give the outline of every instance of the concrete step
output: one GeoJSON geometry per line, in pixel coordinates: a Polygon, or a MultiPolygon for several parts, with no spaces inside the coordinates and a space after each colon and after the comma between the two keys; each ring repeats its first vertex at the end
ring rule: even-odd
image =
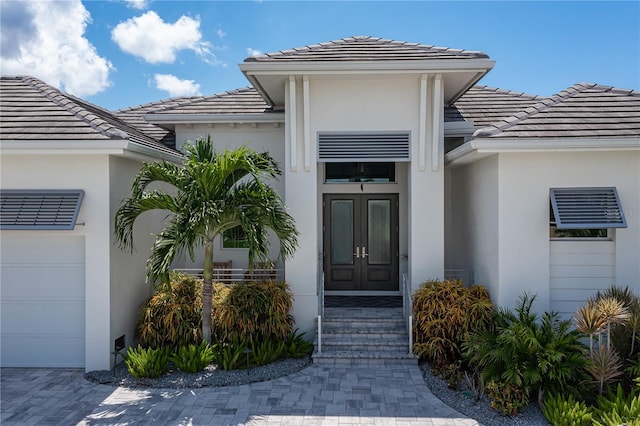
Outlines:
{"type": "Polygon", "coordinates": [[[324,314],[325,318],[392,318],[403,318],[403,312],[402,308],[325,308],[324,314]]]}
{"type": "Polygon", "coordinates": [[[369,364],[373,365],[406,363],[417,364],[417,357],[409,353],[407,327],[402,308],[325,308],[325,316],[322,320],[322,340],[321,353],[317,352],[317,332],[315,342],[316,351],[312,355],[314,363],[323,364],[356,365],[369,364]]]}
{"type": "Polygon", "coordinates": [[[399,352],[371,351],[364,352],[346,351],[328,351],[323,350],[322,353],[314,352],[312,356],[313,362],[317,364],[334,365],[385,365],[408,364],[418,364],[418,359],[415,355],[407,353],[399,352]]]}

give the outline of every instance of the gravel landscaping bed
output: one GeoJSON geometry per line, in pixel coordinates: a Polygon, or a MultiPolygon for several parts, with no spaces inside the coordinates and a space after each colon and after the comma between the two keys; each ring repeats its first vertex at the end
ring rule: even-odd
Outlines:
{"type": "Polygon", "coordinates": [[[87,380],[116,387],[120,386],[130,388],[191,388],[214,387],[245,384],[270,380],[289,375],[300,371],[312,363],[310,356],[298,359],[283,359],[267,365],[238,370],[225,371],[212,364],[207,367],[203,371],[196,373],[186,373],[179,370],[170,364],[169,371],[157,379],[143,378],[135,378],[127,370],[123,363],[118,364],[114,371],[105,370],[88,372],[84,375],[87,380]]]}
{"type": "Polygon", "coordinates": [[[541,426],[550,425],[540,410],[536,403],[531,403],[525,408],[514,418],[503,416],[490,409],[490,401],[485,396],[479,401],[475,401],[471,395],[467,383],[463,380],[458,390],[451,390],[441,378],[437,377],[432,374],[430,365],[421,363],[420,368],[426,384],[433,394],[446,404],[461,413],[476,420],[486,426],[496,426],[529,425],[541,426]]]}

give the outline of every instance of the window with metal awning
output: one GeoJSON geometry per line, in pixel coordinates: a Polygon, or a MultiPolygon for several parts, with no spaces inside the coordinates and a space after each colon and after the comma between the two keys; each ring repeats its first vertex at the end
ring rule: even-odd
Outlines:
{"type": "Polygon", "coordinates": [[[32,190],[4,189],[0,192],[0,229],[5,230],[70,230],[74,229],[84,194],[84,190],[32,190]]]}

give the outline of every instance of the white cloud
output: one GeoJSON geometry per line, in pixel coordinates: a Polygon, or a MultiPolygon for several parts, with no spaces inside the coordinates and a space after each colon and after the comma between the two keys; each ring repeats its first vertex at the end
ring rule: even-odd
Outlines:
{"type": "Polygon", "coordinates": [[[164,22],[153,10],[142,15],[120,23],[111,32],[112,39],[124,51],[145,60],[146,62],[154,64],[175,62],[177,53],[181,50],[192,50],[207,62],[219,63],[211,51],[211,45],[202,39],[202,34],[200,30],[200,19],[182,16],[173,24],[164,22]]]}
{"type": "Polygon", "coordinates": [[[257,56],[262,54],[263,53],[259,50],[250,48],[247,48],[246,51],[249,56],[257,56]]]}
{"type": "Polygon", "coordinates": [[[171,74],[155,74],[154,77],[156,88],[169,92],[170,97],[189,96],[196,96],[201,95],[200,91],[200,84],[196,84],[194,80],[182,80],[171,74]]]}
{"type": "Polygon", "coordinates": [[[140,10],[145,9],[148,5],[148,1],[146,0],[125,0],[125,1],[129,7],[140,10]]]}
{"type": "Polygon", "coordinates": [[[220,29],[218,29],[216,33],[219,38],[223,38],[226,37],[227,33],[220,29]]]}
{"type": "Polygon", "coordinates": [[[0,57],[3,75],[30,75],[41,79],[50,84],[80,97],[93,95],[106,89],[110,85],[109,72],[114,68],[109,61],[98,54],[95,48],[84,36],[87,24],[91,22],[90,14],[79,0],[58,2],[48,1],[0,1],[0,24],[1,44],[0,57]]]}

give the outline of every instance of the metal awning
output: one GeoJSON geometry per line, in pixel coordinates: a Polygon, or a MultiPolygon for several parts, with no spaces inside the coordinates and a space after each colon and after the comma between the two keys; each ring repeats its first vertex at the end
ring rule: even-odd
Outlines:
{"type": "Polygon", "coordinates": [[[78,214],[84,194],[84,190],[32,190],[2,189],[0,193],[0,229],[5,230],[74,230],[78,214]]]}

